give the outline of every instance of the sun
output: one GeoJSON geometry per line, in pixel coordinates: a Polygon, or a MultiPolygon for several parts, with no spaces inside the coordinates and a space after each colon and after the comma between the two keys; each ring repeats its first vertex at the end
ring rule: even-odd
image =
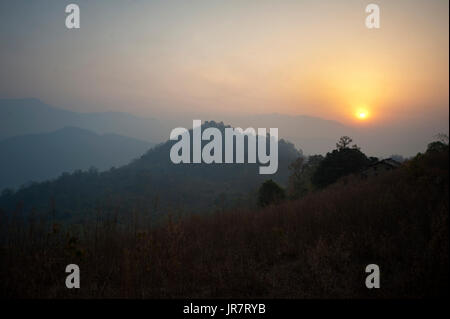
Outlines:
{"type": "Polygon", "coordinates": [[[356,110],[355,115],[357,119],[363,121],[363,120],[367,120],[369,117],[369,113],[367,109],[360,108],[356,110]]]}
{"type": "Polygon", "coordinates": [[[365,112],[361,112],[357,114],[358,118],[363,120],[364,119],[368,118],[367,117],[367,113],[365,112]]]}

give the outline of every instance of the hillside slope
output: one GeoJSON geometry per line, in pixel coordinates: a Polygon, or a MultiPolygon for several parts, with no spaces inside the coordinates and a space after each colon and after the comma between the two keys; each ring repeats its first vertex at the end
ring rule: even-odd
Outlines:
{"type": "Polygon", "coordinates": [[[399,298],[442,297],[449,294],[449,240],[448,233],[449,197],[448,147],[446,152],[422,155],[406,163],[403,167],[372,178],[348,177],[318,192],[312,193],[297,201],[289,201],[261,210],[234,210],[212,215],[196,215],[181,219],[168,216],[165,223],[155,228],[145,224],[143,212],[130,216],[126,224],[118,223],[115,217],[99,219],[78,229],[71,226],[64,228],[57,224],[22,224],[16,215],[1,214],[2,239],[9,243],[0,253],[0,294],[11,297],[72,298],[102,297],[107,298],[247,298],[267,297],[272,298],[399,298]],[[66,289],[61,283],[60,271],[69,263],[77,263],[83,271],[83,289],[66,289]],[[380,268],[380,289],[366,289],[365,284],[366,274],[365,269],[368,264],[377,264],[380,268]]]}
{"type": "Polygon", "coordinates": [[[108,169],[114,166],[121,166],[127,164],[133,159],[141,155],[153,146],[150,143],[114,134],[108,134],[100,135],[86,130],[73,127],[68,127],[49,133],[26,135],[9,138],[0,142],[0,148],[2,156],[0,156],[0,190],[5,187],[15,188],[31,181],[37,182],[58,177],[64,172],[72,172],[76,170],[86,170],[92,167],[102,170],[108,169]]]}
{"type": "MultiPolygon", "coordinates": [[[[103,172],[77,172],[73,174],[65,174],[56,180],[33,184],[14,193],[0,196],[0,209],[15,210],[19,203],[26,213],[33,208],[41,212],[47,212],[54,207],[59,217],[67,219],[71,216],[93,216],[99,207],[107,209],[120,207],[129,212],[142,207],[152,216],[169,212],[188,212],[218,210],[239,206],[252,206],[255,198],[253,194],[264,180],[271,178],[283,185],[287,184],[289,173],[288,165],[302,154],[290,143],[280,139],[278,147],[279,151],[279,162],[277,174],[271,175],[259,175],[259,163],[223,164],[173,164],[169,156],[171,147],[176,141],[168,141],[153,148],[130,164],[103,172]]],[[[215,127],[224,132],[225,124],[212,121],[203,124],[202,128],[215,127]]]]}

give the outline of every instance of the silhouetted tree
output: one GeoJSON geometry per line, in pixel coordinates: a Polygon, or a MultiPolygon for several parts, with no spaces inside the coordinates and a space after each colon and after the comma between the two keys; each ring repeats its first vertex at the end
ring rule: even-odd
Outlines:
{"type": "Polygon", "coordinates": [[[441,152],[449,149],[449,140],[448,135],[447,135],[443,133],[439,133],[434,137],[438,140],[432,142],[428,144],[426,153],[437,152],[441,152]]]}
{"type": "Polygon", "coordinates": [[[448,150],[449,147],[448,144],[446,144],[440,141],[436,141],[429,143],[427,147],[427,153],[434,152],[439,152],[443,151],[448,150]]]}
{"type": "Polygon", "coordinates": [[[352,139],[346,136],[342,136],[336,145],[337,149],[327,154],[323,161],[321,161],[312,177],[312,182],[315,187],[322,188],[333,183],[342,177],[359,171],[377,159],[375,158],[368,159],[366,155],[357,147],[348,148],[348,146],[352,141],[352,139]]]}
{"type": "Polygon", "coordinates": [[[440,133],[435,136],[436,139],[444,144],[448,145],[449,143],[449,136],[447,134],[443,133],[440,133]]]}
{"type": "Polygon", "coordinates": [[[352,138],[351,138],[347,136],[342,136],[336,144],[336,146],[337,150],[341,150],[347,148],[348,148],[348,144],[349,146],[352,141],[353,141],[352,138]]]}
{"type": "Polygon", "coordinates": [[[272,180],[271,179],[264,182],[259,189],[258,194],[258,205],[261,207],[265,207],[269,205],[278,203],[284,199],[285,199],[285,193],[283,189],[276,183],[272,180]]]}

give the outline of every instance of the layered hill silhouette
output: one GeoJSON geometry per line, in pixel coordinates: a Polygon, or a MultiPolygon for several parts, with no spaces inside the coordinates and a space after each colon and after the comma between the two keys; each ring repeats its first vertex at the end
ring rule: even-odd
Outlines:
{"type": "Polygon", "coordinates": [[[149,118],[142,118],[131,115],[127,113],[115,112],[85,113],[75,112],[58,108],[48,105],[37,99],[0,99],[0,140],[20,135],[50,132],[66,127],[77,127],[102,134],[107,133],[113,133],[130,137],[150,142],[160,142],[167,138],[168,134],[167,129],[162,127],[161,122],[155,119],[149,118]]]}
{"type": "MultiPolygon", "coordinates": [[[[14,193],[6,192],[0,198],[0,207],[9,210],[22,209],[26,211],[35,210],[39,212],[47,212],[51,210],[60,217],[68,218],[92,213],[107,207],[109,211],[120,208],[124,213],[143,208],[149,215],[155,216],[160,213],[175,212],[212,211],[241,206],[251,206],[255,201],[255,193],[260,184],[269,177],[282,185],[287,185],[289,173],[288,165],[302,154],[293,145],[283,140],[279,140],[279,163],[277,173],[269,176],[259,174],[259,163],[225,164],[173,164],[169,157],[170,149],[175,142],[170,140],[151,149],[142,156],[127,165],[102,172],[94,170],[64,174],[55,180],[30,185],[14,193]]],[[[212,121],[203,123],[202,128],[217,127],[223,134],[226,125],[212,121]]]]}
{"type": "MultiPolygon", "coordinates": [[[[37,99],[0,99],[0,140],[14,136],[19,135],[49,132],[68,126],[83,128],[98,133],[113,133],[160,144],[168,139],[171,129],[178,126],[189,127],[192,123],[192,118],[181,117],[170,119],[160,119],[139,117],[125,113],[115,112],[82,113],[70,111],[48,105],[37,99]]],[[[236,116],[220,117],[223,121],[235,127],[264,127],[268,128],[273,127],[279,128],[280,136],[292,142],[308,154],[325,153],[332,148],[337,137],[344,135],[356,136],[355,130],[338,122],[305,115],[293,116],[278,114],[261,114],[249,116],[236,116]]]]}
{"type": "Polygon", "coordinates": [[[14,188],[33,181],[37,182],[57,177],[64,172],[72,172],[76,170],[86,170],[93,167],[99,170],[109,169],[113,166],[121,166],[127,164],[133,159],[141,155],[154,145],[147,142],[115,134],[106,134],[100,135],[87,130],[74,127],[67,127],[50,133],[34,134],[13,137],[0,141],[0,148],[3,154],[0,158],[0,190],[7,187],[14,188]]]}
{"type": "MultiPolygon", "coordinates": [[[[400,154],[407,157],[413,156],[438,132],[448,133],[448,124],[443,118],[434,123],[429,122],[426,118],[412,124],[398,123],[394,125],[366,127],[362,129],[354,126],[345,125],[339,122],[306,115],[262,114],[253,114],[249,115],[221,115],[219,119],[232,126],[245,128],[250,127],[278,127],[280,136],[290,141],[307,155],[324,154],[333,148],[337,137],[345,135],[351,136],[362,145],[366,145],[366,151],[370,156],[387,157],[393,154],[400,154]]],[[[83,128],[100,134],[113,133],[155,143],[161,143],[167,140],[171,130],[177,126],[190,127],[193,119],[218,118],[217,115],[205,116],[195,115],[175,114],[169,118],[140,117],[121,112],[107,112],[85,113],[70,111],[48,105],[37,99],[0,99],[0,140],[19,135],[32,134],[50,132],[69,126],[83,128]]]]}

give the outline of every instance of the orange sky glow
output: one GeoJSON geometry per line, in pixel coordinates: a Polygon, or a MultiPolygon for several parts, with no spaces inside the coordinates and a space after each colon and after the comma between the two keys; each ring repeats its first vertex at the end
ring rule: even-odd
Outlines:
{"type": "Polygon", "coordinates": [[[0,61],[10,61],[1,68],[12,77],[0,86],[0,93],[3,97],[28,96],[39,98],[49,103],[84,111],[116,110],[149,116],[181,114],[251,114],[280,113],[292,115],[310,115],[354,125],[374,125],[420,118],[425,114],[436,117],[448,116],[448,29],[448,1],[403,0],[393,1],[378,1],[381,11],[381,29],[367,29],[364,24],[367,1],[358,0],[342,1],[327,0],[319,1],[194,1],[188,4],[180,1],[136,1],[130,6],[118,1],[109,5],[80,0],[83,10],[83,27],[74,34],[56,26],[61,22],[58,12],[31,11],[43,15],[29,19],[30,27],[25,32],[26,22],[16,26],[15,46],[22,48],[19,53],[12,47],[0,53],[0,61]],[[358,115],[361,108],[366,114],[363,122],[358,115]]]}

